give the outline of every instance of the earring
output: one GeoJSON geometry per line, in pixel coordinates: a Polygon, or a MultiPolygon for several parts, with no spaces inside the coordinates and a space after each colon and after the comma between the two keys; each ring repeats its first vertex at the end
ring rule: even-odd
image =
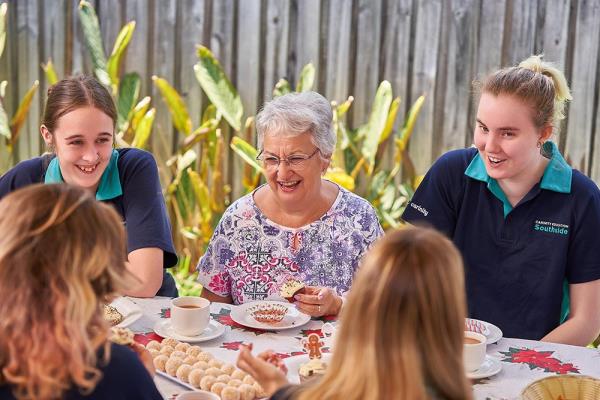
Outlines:
{"type": "Polygon", "coordinates": [[[540,140],[538,140],[537,144],[537,148],[541,148],[543,145],[542,141],[540,140]]]}

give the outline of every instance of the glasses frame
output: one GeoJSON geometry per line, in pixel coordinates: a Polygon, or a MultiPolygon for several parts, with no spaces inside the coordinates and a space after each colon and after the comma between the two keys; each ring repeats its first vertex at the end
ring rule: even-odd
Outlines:
{"type": "MultiPolygon", "coordinates": [[[[298,170],[304,168],[305,163],[316,155],[316,154],[321,152],[319,148],[316,148],[312,154],[308,155],[302,155],[304,156],[300,162],[296,165],[292,165],[292,163],[289,159],[289,157],[284,158],[280,158],[274,155],[269,156],[277,160],[277,164],[271,167],[267,166],[264,160],[263,155],[264,149],[260,151],[256,158],[257,161],[261,162],[266,169],[277,170],[280,166],[282,161],[286,163],[286,164],[289,169],[298,170]]],[[[292,156],[296,157],[300,157],[300,153],[292,156]]]]}

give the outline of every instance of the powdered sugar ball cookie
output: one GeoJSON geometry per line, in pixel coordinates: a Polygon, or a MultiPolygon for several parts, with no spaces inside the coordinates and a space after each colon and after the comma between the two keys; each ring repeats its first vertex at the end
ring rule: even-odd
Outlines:
{"type": "Polygon", "coordinates": [[[203,361],[198,361],[192,366],[195,368],[205,370],[209,368],[210,368],[207,362],[203,361]]]}
{"type": "Polygon", "coordinates": [[[174,348],[180,343],[180,342],[175,339],[171,338],[165,338],[161,343],[162,346],[170,346],[174,348]]]}
{"type": "Polygon", "coordinates": [[[164,355],[159,355],[154,358],[153,361],[155,368],[163,372],[167,371],[166,370],[166,363],[169,359],[167,355],[162,354],[164,355]]]}
{"type": "Polygon", "coordinates": [[[208,362],[213,359],[213,356],[209,353],[205,352],[201,352],[197,357],[198,360],[208,362]]]}
{"type": "Polygon", "coordinates": [[[226,384],[230,381],[231,377],[228,375],[224,374],[217,376],[217,382],[221,382],[226,384]]]}
{"type": "Polygon", "coordinates": [[[199,369],[193,368],[191,372],[189,373],[188,378],[188,383],[197,388],[199,388],[201,379],[205,376],[203,370],[199,369]]]}
{"type": "Polygon", "coordinates": [[[176,350],[170,354],[170,358],[177,357],[181,359],[183,361],[187,356],[184,352],[176,350]]]}
{"type": "Polygon", "coordinates": [[[234,387],[238,387],[242,385],[244,383],[241,380],[237,379],[230,379],[228,383],[228,386],[234,387]]]}
{"type": "Polygon", "coordinates": [[[221,395],[221,399],[224,400],[240,400],[240,391],[236,388],[230,387],[228,386],[222,390],[221,395]]]}
{"type": "Polygon", "coordinates": [[[187,349],[186,354],[188,354],[190,356],[197,357],[202,351],[200,347],[198,346],[191,346],[187,349]]]}
{"type": "Polygon", "coordinates": [[[219,396],[221,396],[222,391],[228,386],[224,383],[220,382],[216,382],[212,385],[211,390],[211,392],[219,396]]]}
{"type": "Polygon", "coordinates": [[[153,349],[157,351],[160,351],[161,347],[161,345],[158,341],[154,340],[152,340],[146,344],[146,349],[151,350],[153,349]]]}
{"type": "Polygon", "coordinates": [[[210,359],[212,360],[208,361],[209,366],[217,368],[221,369],[220,368],[225,364],[221,361],[216,359],[210,359]]]}
{"type": "Polygon", "coordinates": [[[210,391],[211,388],[216,381],[216,377],[212,376],[205,376],[201,379],[200,384],[200,388],[203,390],[210,391]]]}
{"type": "Polygon", "coordinates": [[[225,374],[230,375],[237,369],[232,365],[230,364],[225,364],[220,368],[225,374]]]}
{"type": "Polygon", "coordinates": [[[153,359],[159,355],[160,354],[159,350],[153,349],[149,349],[148,351],[151,355],[153,359]]]}
{"type": "Polygon", "coordinates": [[[242,380],[246,377],[246,373],[244,371],[237,369],[231,373],[231,375],[232,378],[242,380]]]}
{"type": "Polygon", "coordinates": [[[243,384],[238,387],[238,389],[240,392],[240,400],[254,400],[256,396],[256,392],[255,388],[251,385],[247,384],[243,384]]]}
{"type": "Polygon", "coordinates": [[[165,372],[170,375],[175,377],[177,369],[182,365],[182,359],[178,357],[172,357],[166,362],[165,367],[165,372]]]}
{"type": "Polygon", "coordinates": [[[170,356],[170,355],[174,350],[175,349],[171,346],[167,345],[163,345],[161,348],[160,353],[165,355],[170,356]]]}
{"type": "Polygon", "coordinates": [[[253,385],[257,382],[249,375],[246,375],[243,380],[243,383],[251,385],[253,385]]]}
{"type": "Polygon", "coordinates": [[[196,357],[195,357],[188,355],[183,359],[183,363],[186,364],[190,365],[194,365],[197,361],[196,357]]]}
{"type": "Polygon", "coordinates": [[[176,373],[176,377],[180,380],[187,383],[189,382],[188,378],[190,373],[192,370],[192,366],[187,364],[183,364],[177,369],[176,373]]]}
{"type": "Polygon", "coordinates": [[[181,342],[177,344],[174,349],[180,351],[184,352],[184,353],[191,347],[189,343],[181,342]]]}
{"type": "Polygon", "coordinates": [[[223,374],[223,373],[220,369],[213,367],[209,367],[209,368],[205,370],[205,374],[208,375],[215,377],[215,378],[223,374]]]}
{"type": "Polygon", "coordinates": [[[254,390],[255,388],[256,396],[259,397],[266,397],[267,395],[261,385],[256,382],[253,384],[254,390]]]}

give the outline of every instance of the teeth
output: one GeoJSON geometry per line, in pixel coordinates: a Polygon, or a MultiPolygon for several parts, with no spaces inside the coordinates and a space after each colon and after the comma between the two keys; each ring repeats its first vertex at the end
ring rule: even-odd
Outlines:
{"type": "Polygon", "coordinates": [[[488,155],[488,159],[492,162],[496,163],[502,161],[501,159],[489,156],[488,155]]]}
{"type": "Polygon", "coordinates": [[[280,185],[287,187],[291,187],[296,185],[300,181],[293,181],[291,182],[279,182],[280,185]]]}
{"type": "Polygon", "coordinates": [[[77,167],[84,172],[85,172],[89,173],[94,171],[96,168],[96,166],[87,167],[79,166],[77,167]]]}

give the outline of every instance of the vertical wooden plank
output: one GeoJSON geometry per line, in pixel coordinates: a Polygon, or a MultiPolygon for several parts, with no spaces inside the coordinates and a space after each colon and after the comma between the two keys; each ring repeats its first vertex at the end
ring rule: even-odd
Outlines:
{"type": "MultiPolygon", "coordinates": [[[[152,72],[149,63],[149,50],[154,42],[150,34],[150,28],[149,24],[150,20],[153,16],[152,11],[147,0],[127,0],[125,11],[125,23],[132,21],[136,21],[136,27],[127,50],[123,64],[124,72],[137,72],[141,78],[141,84],[140,97],[150,94],[152,90],[151,76],[152,72]]],[[[154,104],[159,104],[156,98],[154,104]]]]}
{"type": "Polygon", "coordinates": [[[267,0],[266,19],[264,29],[265,29],[264,46],[264,57],[263,61],[264,69],[263,94],[262,102],[266,101],[272,98],[272,93],[276,83],[282,78],[286,78],[288,55],[288,37],[289,7],[290,5],[289,0],[267,0]]]}
{"type": "MultiPolygon", "coordinates": [[[[17,55],[16,41],[17,33],[17,13],[15,0],[9,0],[8,5],[6,28],[6,39],[4,51],[0,60],[0,82],[6,80],[7,84],[5,96],[3,100],[4,107],[10,118],[14,109],[16,110],[18,86],[17,55]]],[[[15,157],[9,154],[5,144],[5,140],[0,140],[0,175],[14,165],[15,157]]]]}
{"type": "MultiPolygon", "coordinates": [[[[17,47],[18,97],[19,101],[38,78],[38,72],[40,63],[38,49],[39,37],[38,0],[24,0],[18,1],[13,9],[15,9],[17,18],[17,47]]],[[[39,154],[41,146],[40,141],[40,135],[36,134],[38,127],[38,122],[37,118],[40,112],[40,108],[37,96],[31,104],[30,110],[21,129],[20,135],[16,147],[17,156],[20,161],[39,154]]],[[[10,112],[11,118],[17,108],[15,108],[10,112]]]]}
{"type": "Polygon", "coordinates": [[[503,65],[508,66],[517,64],[534,53],[535,45],[535,35],[537,20],[537,14],[538,0],[513,0],[510,4],[511,13],[507,22],[506,39],[504,43],[503,56],[503,65]]]}
{"type": "Polygon", "coordinates": [[[294,46],[295,50],[295,59],[296,63],[294,73],[295,78],[293,83],[297,83],[301,69],[308,63],[312,63],[315,68],[315,83],[312,90],[318,91],[317,84],[319,81],[320,67],[319,63],[320,39],[320,16],[321,0],[297,0],[297,29],[296,38],[294,46]]]}
{"type": "Polygon", "coordinates": [[[204,0],[186,0],[179,3],[182,20],[180,25],[177,28],[181,43],[180,52],[181,62],[179,67],[180,85],[180,92],[186,102],[194,128],[200,125],[202,111],[202,91],[200,86],[194,75],[193,66],[197,63],[198,59],[196,51],[196,46],[202,42],[205,25],[205,4],[204,0]]]}
{"type": "MultiPolygon", "coordinates": [[[[153,74],[166,79],[172,86],[174,81],[175,51],[175,37],[176,3],[172,0],[166,1],[156,1],[152,10],[150,10],[153,16],[153,23],[155,24],[154,35],[152,39],[151,58],[152,61],[149,66],[149,70],[153,74]]],[[[160,166],[172,155],[175,132],[169,112],[157,88],[153,86],[151,91],[154,104],[156,108],[156,114],[152,138],[152,150],[160,166]]],[[[164,183],[165,176],[161,177],[164,183]]]]}
{"type": "Polygon", "coordinates": [[[124,2],[120,0],[102,0],[98,5],[97,12],[105,53],[108,57],[111,53],[116,39],[120,30],[124,24],[122,19],[123,15],[122,8],[124,6],[124,2]]]}
{"type": "Polygon", "coordinates": [[[414,59],[412,77],[411,98],[415,99],[424,92],[427,96],[414,130],[409,147],[409,153],[414,163],[417,173],[422,174],[428,170],[433,160],[433,127],[434,117],[436,69],[438,55],[442,7],[442,2],[438,0],[425,0],[417,2],[417,18],[415,30],[414,59]]]}
{"type": "Polygon", "coordinates": [[[259,103],[260,71],[260,65],[261,61],[260,52],[260,25],[261,5],[261,1],[240,1],[237,23],[238,24],[237,41],[238,45],[237,52],[237,63],[236,80],[237,88],[244,106],[244,118],[254,115],[262,105],[262,98],[259,103]]]}
{"type": "Polygon", "coordinates": [[[449,150],[464,147],[467,142],[471,141],[472,133],[468,117],[469,113],[471,88],[475,50],[475,42],[471,39],[477,35],[477,0],[455,0],[445,3],[445,14],[442,39],[446,41],[444,45],[445,51],[440,52],[441,59],[438,63],[438,72],[445,75],[444,84],[436,94],[442,103],[437,103],[435,120],[434,137],[438,131],[441,136],[434,141],[439,145],[434,147],[434,158],[449,150]]]}
{"type": "Polygon", "coordinates": [[[327,75],[321,77],[321,82],[324,80],[325,95],[331,101],[336,101],[340,103],[346,100],[348,93],[350,61],[351,32],[352,28],[352,2],[345,0],[330,0],[326,8],[327,17],[324,21],[327,33],[325,47],[323,54],[325,58],[321,68],[327,75]]]}
{"type": "Polygon", "coordinates": [[[478,78],[482,78],[502,65],[502,45],[503,37],[505,32],[504,23],[506,11],[506,0],[500,0],[498,1],[485,1],[481,3],[481,7],[479,23],[479,32],[477,36],[477,50],[475,66],[475,73],[478,78]]]}
{"type": "MultiPolygon", "coordinates": [[[[66,19],[65,21],[68,4],[66,0],[57,0],[53,2],[41,1],[44,16],[43,33],[42,58],[39,62],[46,63],[51,58],[59,79],[65,78],[65,53],[66,43],[65,39],[66,19]]],[[[40,93],[39,91],[40,114],[37,121],[41,120],[41,115],[43,112],[43,107],[49,85],[41,68],[39,72],[40,78],[40,93]]]]}
{"type": "Polygon", "coordinates": [[[594,1],[582,0],[578,2],[577,17],[577,23],[575,31],[575,45],[573,55],[572,73],[573,78],[571,84],[573,95],[573,100],[569,108],[566,144],[565,150],[567,159],[573,167],[585,173],[591,174],[592,179],[600,180],[600,141],[596,140],[593,149],[593,163],[590,157],[590,153],[592,134],[592,124],[594,120],[594,104],[595,94],[599,87],[597,79],[598,67],[598,39],[600,35],[600,3],[594,1]]]}
{"type": "Polygon", "coordinates": [[[369,113],[379,82],[379,70],[381,35],[381,1],[358,0],[357,38],[356,45],[357,50],[356,63],[354,67],[355,72],[354,87],[351,93],[356,97],[351,111],[351,119],[354,127],[367,122],[369,113]]]}
{"type": "Polygon", "coordinates": [[[77,75],[85,73],[93,76],[91,57],[86,47],[83,31],[79,16],[79,0],[70,0],[70,20],[71,18],[70,26],[72,30],[71,34],[72,40],[70,52],[71,56],[69,68],[66,72],[70,75],[77,75]]]}

